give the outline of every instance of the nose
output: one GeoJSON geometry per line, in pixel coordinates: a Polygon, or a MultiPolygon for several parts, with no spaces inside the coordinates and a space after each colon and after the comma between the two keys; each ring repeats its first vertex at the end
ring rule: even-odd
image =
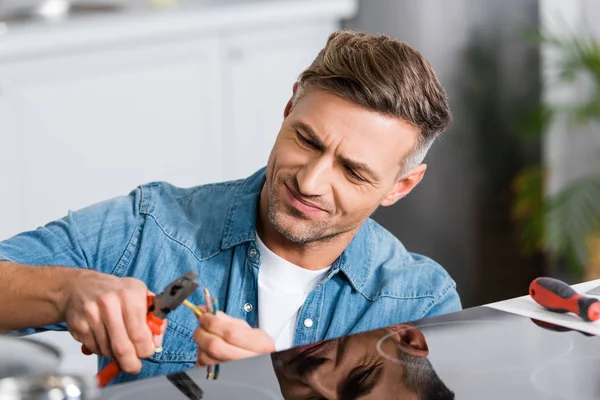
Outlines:
{"type": "Polygon", "coordinates": [[[300,193],[306,196],[322,196],[326,194],[331,184],[332,172],[332,167],[325,157],[316,157],[301,168],[297,175],[297,179],[299,187],[300,193]]]}

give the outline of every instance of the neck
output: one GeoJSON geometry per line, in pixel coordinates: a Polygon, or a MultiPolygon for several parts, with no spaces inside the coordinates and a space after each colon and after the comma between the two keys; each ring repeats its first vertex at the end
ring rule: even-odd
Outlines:
{"type": "Polygon", "coordinates": [[[260,198],[259,210],[256,227],[259,236],[263,243],[273,252],[284,259],[296,265],[309,270],[318,270],[326,268],[332,264],[342,253],[352,240],[356,233],[356,230],[325,239],[303,244],[297,243],[289,240],[273,227],[269,221],[268,216],[268,200],[266,191],[263,187],[260,198]]]}

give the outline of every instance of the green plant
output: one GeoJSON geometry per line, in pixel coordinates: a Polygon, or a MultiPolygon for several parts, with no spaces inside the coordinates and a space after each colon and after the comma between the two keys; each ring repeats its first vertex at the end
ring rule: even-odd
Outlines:
{"type": "MultiPolygon", "coordinates": [[[[512,209],[512,213],[520,228],[522,248],[526,253],[541,251],[546,252],[555,260],[562,260],[568,264],[572,273],[579,276],[583,275],[591,256],[590,251],[600,251],[600,249],[590,248],[590,238],[600,236],[600,171],[596,171],[574,181],[554,194],[548,196],[544,195],[548,173],[552,166],[532,165],[519,172],[513,181],[513,187],[515,198],[512,209]]],[[[586,79],[589,83],[587,98],[579,102],[548,106],[537,107],[529,113],[522,126],[524,136],[543,135],[551,123],[558,115],[566,115],[569,127],[584,125],[598,132],[598,123],[600,123],[600,43],[588,37],[573,36],[565,39],[545,35],[539,42],[557,50],[560,57],[557,65],[559,84],[574,84],[577,79],[586,79]]]]}

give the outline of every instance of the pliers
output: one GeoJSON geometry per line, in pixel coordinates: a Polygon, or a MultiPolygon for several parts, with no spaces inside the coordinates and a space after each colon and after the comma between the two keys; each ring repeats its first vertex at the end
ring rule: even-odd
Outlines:
{"type": "MultiPolygon", "coordinates": [[[[158,335],[162,333],[162,326],[169,313],[175,309],[181,304],[198,288],[199,284],[195,279],[198,274],[196,271],[190,270],[182,275],[165,287],[162,293],[155,295],[148,295],[147,300],[148,310],[146,318],[147,323],[153,334],[158,335]]],[[[114,359],[96,374],[96,379],[98,387],[104,387],[120,373],[121,369],[117,361],[114,359]]],[[[82,345],[82,351],[87,354],[89,351],[82,345]]]]}

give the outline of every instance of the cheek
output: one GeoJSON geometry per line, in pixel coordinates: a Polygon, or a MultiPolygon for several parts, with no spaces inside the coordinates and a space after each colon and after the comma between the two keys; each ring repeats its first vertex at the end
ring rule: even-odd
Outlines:
{"type": "Polygon", "coordinates": [[[283,167],[295,167],[305,165],[310,159],[310,152],[300,148],[294,140],[290,139],[283,139],[275,146],[272,155],[278,168],[283,167]]]}
{"type": "Polygon", "coordinates": [[[335,190],[335,199],[338,210],[340,210],[342,214],[349,215],[354,215],[361,216],[370,214],[379,204],[380,198],[371,191],[363,187],[351,184],[352,183],[340,183],[335,190]]]}

